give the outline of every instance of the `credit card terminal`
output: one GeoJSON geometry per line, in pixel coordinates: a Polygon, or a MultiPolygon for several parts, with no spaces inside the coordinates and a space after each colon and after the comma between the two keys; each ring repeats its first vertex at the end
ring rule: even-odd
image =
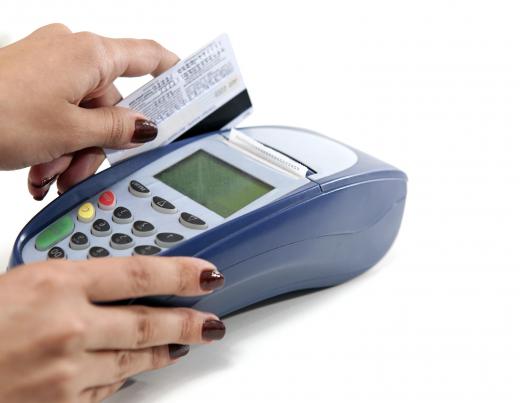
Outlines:
{"type": "Polygon", "coordinates": [[[407,178],[403,172],[366,154],[312,131],[292,127],[262,126],[219,131],[184,139],[128,159],[83,181],[53,201],[31,220],[17,237],[9,264],[10,269],[25,263],[50,259],[95,259],[110,256],[153,255],[200,257],[213,262],[226,277],[226,286],[205,297],[188,298],[173,296],[158,296],[137,301],[141,303],[166,306],[188,306],[222,315],[228,314],[258,302],[293,291],[328,287],[348,280],[366,271],[380,260],[390,248],[398,233],[404,209],[407,190],[407,178]]]}

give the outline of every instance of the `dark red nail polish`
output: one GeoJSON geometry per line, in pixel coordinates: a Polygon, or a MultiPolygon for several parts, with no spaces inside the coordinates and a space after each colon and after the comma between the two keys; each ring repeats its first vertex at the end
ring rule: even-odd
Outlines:
{"type": "Polygon", "coordinates": [[[190,350],[190,346],[189,345],[177,344],[169,344],[168,346],[169,354],[171,359],[177,359],[182,357],[188,354],[190,350]]]}
{"type": "Polygon", "coordinates": [[[202,330],[202,337],[207,340],[219,340],[223,338],[225,334],[226,330],[225,326],[223,322],[219,320],[207,320],[203,323],[202,330]]]}
{"type": "Polygon", "coordinates": [[[33,199],[37,201],[42,201],[48,193],[49,189],[44,190],[41,194],[37,195],[33,195],[33,199]]]}
{"type": "Polygon", "coordinates": [[[158,131],[157,125],[153,121],[145,120],[136,120],[135,125],[135,130],[131,140],[134,143],[145,143],[153,140],[157,137],[158,131]]]}
{"type": "Polygon", "coordinates": [[[224,285],[224,276],[219,272],[210,268],[209,270],[205,270],[201,272],[200,279],[200,285],[203,290],[208,291],[214,290],[220,288],[224,285]]]}
{"type": "Polygon", "coordinates": [[[47,177],[42,179],[41,182],[37,183],[33,182],[30,182],[31,186],[39,189],[49,186],[57,179],[58,175],[57,173],[56,175],[55,175],[51,177],[47,177]]]}

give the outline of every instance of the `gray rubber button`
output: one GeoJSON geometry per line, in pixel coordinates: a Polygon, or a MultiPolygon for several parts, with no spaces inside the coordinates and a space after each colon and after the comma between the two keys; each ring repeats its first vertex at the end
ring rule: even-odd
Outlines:
{"type": "Polygon", "coordinates": [[[131,212],[128,208],[124,207],[120,206],[122,207],[117,207],[114,211],[112,216],[112,220],[116,223],[120,224],[124,224],[131,223],[133,220],[133,216],[131,212]]]}
{"type": "Polygon", "coordinates": [[[151,204],[154,209],[159,212],[165,214],[173,214],[177,212],[177,210],[175,206],[170,202],[165,199],[158,196],[154,196],[151,204]]]}
{"type": "Polygon", "coordinates": [[[146,221],[135,221],[132,228],[132,233],[137,236],[144,237],[152,235],[156,232],[155,226],[152,224],[146,221]]]}
{"type": "Polygon", "coordinates": [[[155,239],[155,243],[159,246],[163,248],[169,248],[174,246],[185,238],[181,235],[176,233],[164,232],[163,233],[158,233],[155,239]]]}
{"type": "Polygon", "coordinates": [[[66,255],[64,250],[62,248],[55,246],[49,250],[47,255],[48,259],[66,259],[66,255]]]}
{"type": "Polygon", "coordinates": [[[133,255],[153,255],[157,254],[161,252],[161,249],[156,246],[152,245],[140,245],[136,247],[135,246],[133,253],[133,255]]]}
{"type": "Polygon", "coordinates": [[[112,231],[110,224],[105,220],[103,219],[97,219],[92,225],[91,229],[91,233],[95,236],[102,237],[110,235],[112,231]]]}
{"type": "Polygon", "coordinates": [[[131,180],[133,181],[130,181],[128,189],[129,189],[130,193],[137,197],[146,197],[150,196],[151,193],[149,189],[145,186],[139,182],[135,180],[131,180]]]}
{"type": "Polygon", "coordinates": [[[181,224],[189,228],[194,229],[198,229],[198,230],[207,228],[207,225],[205,221],[194,215],[186,212],[182,212],[180,216],[179,220],[181,224]]]}
{"type": "Polygon", "coordinates": [[[90,259],[91,258],[97,258],[106,257],[110,255],[109,251],[102,247],[96,246],[89,249],[88,256],[86,256],[90,259]]]}
{"type": "Polygon", "coordinates": [[[111,236],[110,245],[113,249],[121,250],[126,249],[127,249],[134,246],[134,242],[133,238],[126,234],[120,233],[115,233],[111,236]]]}
{"type": "Polygon", "coordinates": [[[81,232],[75,232],[71,237],[69,241],[69,247],[74,250],[82,250],[88,248],[90,243],[88,238],[87,235],[81,232]]]}

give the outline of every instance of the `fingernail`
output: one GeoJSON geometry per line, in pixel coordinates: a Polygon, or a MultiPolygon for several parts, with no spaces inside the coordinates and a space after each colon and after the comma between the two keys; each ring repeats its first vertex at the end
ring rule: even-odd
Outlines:
{"type": "Polygon", "coordinates": [[[190,346],[189,345],[179,344],[169,344],[168,347],[169,351],[169,355],[171,359],[177,359],[184,356],[188,354],[190,350],[190,346]]]}
{"type": "Polygon", "coordinates": [[[32,182],[31,180],[30,184],[31,186],[39,189],[52,185],[52,184],[56,179],[58,177],[57,173],[55,176],[43,178],[39,183],[32,182]]]}
{"type": "Polygon", "coordinates": [[[153,121],[140,119],[142,120],[136,120],[135,125],[135,130],[131,140],[134,143],[145,143],[153,140],[157,137],[158,131],[157,125],[153,121]]]}
{"type": "Polygon", "coordinates": [[[210,268],[209,270],[205,270],[201,272],[200,279],[200,288],[206,291],[211,291],[219,288],[224,285],[224,276],[219,272],[210,268]]]}
{"type": "Polygon", "coordinates": [[[226,330],[225,326],[223,322],[219,320],[215,320],[211,319],[212,320],[207,320],[203,323],[202,330],[202,337],[207,340],[220,340],[224,337],[226,330]]]}
{"type": "Polygon", "coordinates": [[[37,195],[33,195],[33,199],[37,201],[42,201],[48,193],[49,189],[44,190],[41,194],[37,195]]]}

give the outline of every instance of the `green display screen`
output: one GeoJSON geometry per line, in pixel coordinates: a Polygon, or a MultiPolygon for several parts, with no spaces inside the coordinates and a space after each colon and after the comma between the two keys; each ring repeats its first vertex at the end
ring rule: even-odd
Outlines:
{"type": "Polygon", "coordinates": [[[236,168],[204,151],[200,150],[153,176],[157,179],[225,218],[229,216],[270,191],[274,187],[236,168]]]}

